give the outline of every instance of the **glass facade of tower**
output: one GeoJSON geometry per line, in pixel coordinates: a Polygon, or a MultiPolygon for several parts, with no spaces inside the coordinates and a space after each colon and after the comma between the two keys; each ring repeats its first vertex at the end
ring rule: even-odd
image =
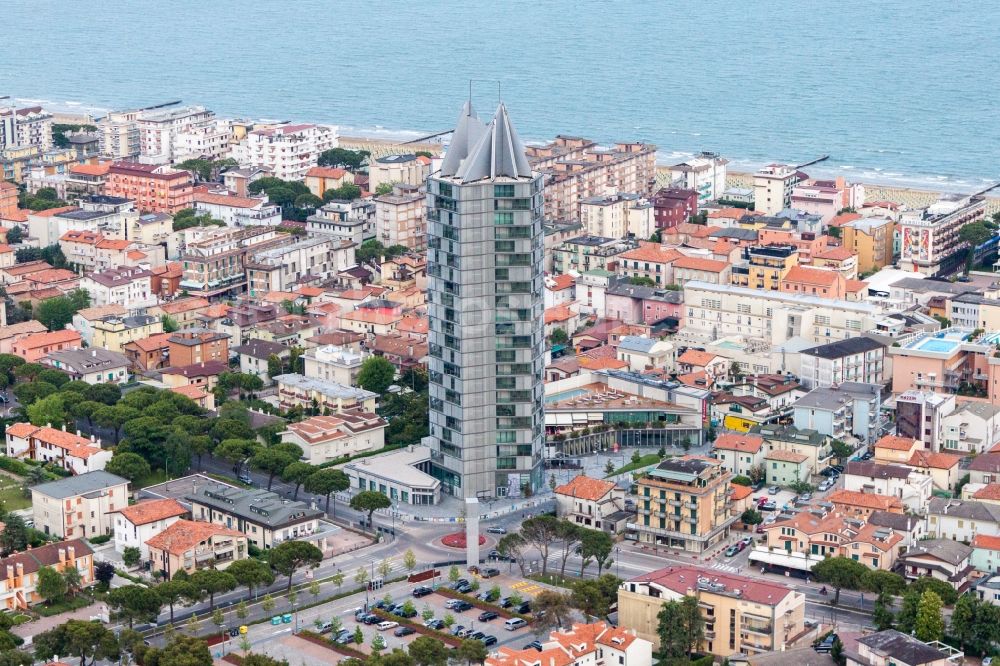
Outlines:
{"type": "Polygon", "coordinates": [[[429,359],[432,472],[442,482],[443,490],[459,497],[517,496],[538,490],[543,482],[544,412],[544,347],[542,178],[538,173],[520,177],[496,176],[468,182],[436,174],[427,179],[429,359]]]}

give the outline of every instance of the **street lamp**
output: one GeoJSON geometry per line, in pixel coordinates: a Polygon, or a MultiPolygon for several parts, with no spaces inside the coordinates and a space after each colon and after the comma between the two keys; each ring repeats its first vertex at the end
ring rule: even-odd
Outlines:
{"type": "Polygon", "coordinates": [[[298,611],[299,605],[297,602],[293,604],[294,620],[294,633],[298,634],[299,626],[299,622],[298,611]]]}
{"type": "Polygon", "coordinates": [[[228,628],[225,624],[220,627],[222,634],[222,656],[224,657],[226,654],[226,643],[228,632],[228,628]]]}
{"type": "Polygon", "coordinates": [[[616,577],[620,579],[620,547],[615,546],[615,553],[616,577]]]}

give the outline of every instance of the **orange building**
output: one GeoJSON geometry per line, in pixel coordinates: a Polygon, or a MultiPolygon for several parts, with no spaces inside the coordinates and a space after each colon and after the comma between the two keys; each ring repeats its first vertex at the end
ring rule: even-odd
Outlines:
{"type": "Polygon", "coordinates": [[[147,212],[160,212],[173,213],[181,209],[191,207],[193,199],[193,184],[190,172],[169,167],[143,164],[132,162],[115,162],[109,169],[104,187],[104,194],[132,199],[139,210],[147,212]]]}
{"type": "Polygon", "coordinates": [[[176,332],[168,338],[170,365],[174,367],[187,366],[212,361],[227,363],[229,359],[228,350],[229,335],[208,330],[195,328],[176,332]]]}
{"type": "Polygon", "coordinates": [[[837,271],[801,266],[793,266],[781,280],[779,291],[788,293],[804,294],[817,297],[843,300],[846,296],[846,279],[837,271]]]}
{"type": "Polygon", "coordinates": [[[32,363],[37,362],[49,353],[67,349],[79,349],[81,345],[81,335],[75,330],[62,330],[52,332],[40,333],[24,337],[12,344],[11,353],[24,358],[26,362],[32,363]]]}
{"type": "Polygon", "coordinates": [[[0,181],[0,217],[6,219],[17,211],[18,207],[18,187],[6,181],[0,181]]]}

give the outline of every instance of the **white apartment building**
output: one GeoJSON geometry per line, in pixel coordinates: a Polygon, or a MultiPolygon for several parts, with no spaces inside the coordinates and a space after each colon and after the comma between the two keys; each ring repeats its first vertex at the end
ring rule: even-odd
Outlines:
{"type": "Polygon", "coordinates": [[[371,161],[369,165],[369,179],[368,190],[374,193],[381,184],[400,184],[418,186],[422,185],[430,173],[431,159],[410,154],[384,156],[371,161]]]}
{"type": "Polygon", "coordinates": [[[654,208],[643,196],[633,193],[615,193],[604,196],[590,197],[580,201],[580,219],[588,235],[619,239],[630,236],[643,240],[647,239],[655,231],[654,208]]]}
{"type": "Polygon", "coordinates": [[[956,402],[955,410],[944,416],[941,422],[941,437],[931,445],[933,449],[951,453],[983,453],[991,450],[1000,440],[1000,407],[984,402],[968,402],[956,402]]]}
{"type": "Polygon", "coordinates": [[[967,501],[936,497],[930,500],[927,513],[927,535],[933,538],[969,543],[979,534],[994,536],[1000,535],[1000,505],[992,502],[967,501]]]}
{"type": "Polygon", "coordinates": [[[183,133],[191,134],[213,123],[214,113],[201,106],[183,106],[142,112],[136,120],[139,134],[140,152],[140,162],[151,164],[165,164],[186,159],[190,154],[186,152],[184,158],[178,159],[177,142],[178,136],[183,133]]]}
{"type": "Polygon", "coordinates": [[[336,128],[331,126],[307,124],[281,126],[267,129],[253,130],[239,143],[232,148],[232,156],[242,165],[268,168],[274,176],[286,180],[303,180],[307,171],[317,165],[319,153],[337,147],[336,128]]]}
{"type": "Polygon", "coordinates": [[[232,130],[232,122],[224,120],[215,120],[202,125],[188,127],[175,135],[173,145],[173,161],[177,163],[194,158],[220,159],[228,155],[232,130]]]}
{"type": "Polygon", "coordinates": [[[92,273],[83,277],[79,286],[91,295],[91,305],[95,307],[113,304],[120,305],[128,310],[154,306],[158,301],[151,288],[152,272],[144,268],[132,267],[120,267],[92,273]]]}
{"type": "Polygon", "coordinates": [[[324,236],[295,240],[291,243],[265,249],[249,251],[246,258],[247,281],[251,295],[262,295],[270,291],[291,291],[298,285],[321,281],[332,277],[340,271],[354,265],[354,246],[348,242],[324,236]]]}
{"type": "Polygon", "coordinates": [[[39,107],[30,107],[18,109],[11,107],[0,107],[0,150],[16,147],[37,146],[43,151],[49,150],[52,146],[52,127],[53,115],[39,107]]]}
{"type": "Polygon", "coordinates": [[[885,345],[871,338],[861,337],[853,337],[800,351],[800,381],[806,389],[824,388],[845,382],[856,382],[876,384],[883,383],[885,375],[885,345]]]}
{"type": "MultiPolygon", "coordinates": [[[[125,238],[125,225],[138,217],[138,212],[133,209],[123,210],[100,210],[93,202],[80,202],[86,206],[49,215],[28,214],[28,234],[37,240],[42,247],[57,243],[68,232],[84,232],[99,234],[105,238],[120,239],[125,238]]],[[[103,199],[110,199],[130,203],[128,200],[111,197],[97,197],[103,199]]]]}
{"type": "Polygon", "coordinates": [[[820,344],[857,336],[863,331],[871,329],[881,310],[866,303],[822,298],[801,294],[766,291],[728,285],[719,285],[691,280],[684,285],[685,332],[709,340],[732,335],[739,335],[767,340],[774,344],[780,344],[796,336],[820,344]]]}
{"type": "Polygon", "coordinates": [[[696,157],[672,166],[668,170],[671,175],[671,187],[698,191],[698,201],[699,205],[721,197],[726,188],[727,168],[729,161],[715,153],[703,152],[696,157]]]}
{"type": "Polygon", "coordinates": [[[6,456],[13,458],[22,458],[49,463],[78,475],[101,470],[112,457],[113,451],[102,448],[99,440],[85,438],[79,435],[49,427],[37,427],[29,423],[15,423],[6,428],[6,456]]]}
{"type": "Polygon", "coordinates": [[[245,197],[216,192],[194,192],[192,206],[199,213],[208,214],[231,227],[260,226],[277,226],[281,224],[282,218],[281,207],[269,204],[267,195],[245,197]]]}
{"type": "Polygon", "coordinates": [[[956,267],[962,262],[958,254],[963,248],[964,244],[959,237],[959,230],[967,224],[982,218],[985,214],[986,202],[982,196],[967,198],[944,198],[922,211],[904,212],[899,222],[898,230],[901,241],[899,268],[905,271],[915,271],[927,276],[933,276],[945,270],[956,267]]]}
{"type": "Polygon", "coordinates": [[[420,185],[396,184],[390,194],[381,195],[374,198],[376,216],[375,223],[376,239],[387,247],[401,245],[416,251],[423,251],[426,247],[426,199],[420,185]]]}
{"type": "Polygon", "coordinates": [[[97,121],[100,155],[116,159],[133,160],[139,157],[141,150],[141,146],[138,120],[142,112],[138,110],[111,112],[97,121]]]}
{"type": "Polygon", "coordinates": [[[117,509],[113,516],[113,524],[115,551],[121,554],[128,547],[139,548],[143,562],[149,558],[149,550],[146,542],[188,514],[188,510],[175,499],[167,498],[164,499],[148,500],[117,509]]]}
{"type": "Polygon", "coordinates": [[[95,471],[31,487],[34,527],[46,534],[65,539],[94,537],[111,533],[113,522],[111,518],[112,512],[128,506],[128,480],[103,471],[95,471]]]}
{"type": "Polygon", "coordinates": [[[484,666],[650,666],[654,663],[652,644],[648,641],[637,637],[634,629],[611,626],[602,621],[591,624],[573,624],[571,629],[563,631],[553,631],[547,640],[542,640],[537,651],[534,647],[519,649],[509,647],[500,649],[485,660],[484,666]]]}
{"type": "Polygon", "coordinates": [[[772,164],[762,168],[753,175],[754,207],[755,211],[770,216],[776,215],[781,211],[789,206],[793,189],[800,181],[805,179],[805,175],[788,165],[772,164]]]}
{"type": "MultiPolygon", "coordinates": [[[[359,246],[369,237],[375,237],[374,223],[369,223],[354,202],[334,200],[329,202],[317,209],[314,214],[308,217],[306,221],[306,231],[310,234],[325,234],[337,237],[359,246]]],[[[372,203],[373,210],[376,205],[372,203]]]]}
{"type": "Polygon", "coordinates": [[[350,386],[356,385],[356,379],[362,364],[366,356],[353,351],[348,348],[332,345],[327,345],[308,349],[304,354],[304,375],[308,378],[312,378],[335,382],[343,385],[350,386]]]}
{"type": "Polygon", "coordinates": [[[933,481],[930,475],[922,474],[904,465],[883,464],[872,461],[852,461],[847,463],[842,477],[845,490],[898,498],[907,510],[917,514],[924,514],[933,492],[933,481]]]}

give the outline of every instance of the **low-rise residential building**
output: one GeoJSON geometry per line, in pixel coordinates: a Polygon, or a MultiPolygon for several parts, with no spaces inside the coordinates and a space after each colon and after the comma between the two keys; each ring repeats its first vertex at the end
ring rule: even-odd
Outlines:
{"type": "Polygon", "coordinates": [[[197,387],[207,391],[212,391],[218,384],[218,378],[223,372],[227,372],[229,368],[228,363],[221,361],[208,361],[185,366],[173,366],[161,370],[161,381],[172,389],[182,387],[197,387]]]}
{"type": "Polygon", "coordinates": [[[586,235],[567,240],[551,250],[553,273],[564,274],[574,271],[581,273],[594,270],[607,270],[613,272],[624,260],[621,255],[639,247],[637,241],[586,235]]]}
{"type": "Polygon", "coordinates": [[[353,174],[341,168],[319,167],[312,167],[305,173],[304,183],[313,195],[322,198],[326,191],[338,189],[345,184],[353,184],[353,174]]]}
{"type": "Polygon", "coordinates": [[[233,146],[232,155],[242,166],[263,167],[269,170],[273,176],[285,180],[303,180],[310,169],[316,166],[321,153],[337,146],[336,128],[331,126],[308,124],[291,124],[252,130],[238,143],[233,146]]]}
{"type": "Polygon", "coordinates": [[[780,650],[804,629],[805,595],[781,584],[730,574],[714,569],[681,565],[663,568],[626,581],[620,586],[618,596],[619,624],[634,630],[638,636],[659,647],[658,616],[664,602],[680,600],[689,595],[697,599],[704,621],[704,638],[697,650],[724,658],[737,653],[752,655],[780,650]]]}
{"type": "Polygon", "coordinates": [[[273,378],[278,384],[278,400],[282,409],[288,409],[295,406],[306,408],[317,406],[321,410],[328,408],[335,414],[360,407],[364,412],[375,412],[378,394],[366,390],[329,381],[304,377],[298,374],[284,374],[273,378]]]}
{"type": "Polygon", "coordinates": [[[399,245],[415,251],[423,251],[426,247],[426,221],[425,216],[426,196],[422,191],[422,181],[420,185],[394,184],[391,192],[375,197],[375,223],[376,239],[387,247],[399,245]]]}
{"type": "Polygon", "coordinates": [[[838,440],[842,440],[853,437],[866,444],[874,442],[878,439],[885,424],[881,412],[881,385],[855,382],[845,382],[835,386],[815,388],[796,402],[793,406],[793,418],[795,426],[801,429],[811,429],[838,440]]]}
{"type": "Polygon", "coordinates": [[[628,363],[628,369],[637,372],[658,369],[669,372],[674,370],[676,366],[676,348],[674,344],[665,340],[647,337],[627,335],[620,339],[616,349],[617,358],[628,363]]]}
{"type": "Polygon", "coordinates": [[[200,322],[199,316],[210,307],[210,303],[207,299],[200,297],[187,297],[161,304],[147,310],[147,314],[158,318],[165,315],[175,322],[181,330],[199,326],[200,322]]]}
{"type": "Polygon", "coordinates": [[[169,339],[172,334],[168,333],[158,333],[145,338],[141,338],[122,345],[122,351],[129,360],[131,366],[135,371],[139,372],[164,368],[169,365],[169,339]]]}
{"type": "Polygon", "coordinates": [[[67,329],[58,331],[38,333],[25,336],[12,343],[11,348],[11,353],[24,358],[27,363],[39,362],[44,356],[55,351],[79,349],[83,340],[77,331],[67,329]]]}
{"type": "Polygon", "coordinates": [[[929,477],[932,481],[935,488],[939,490],[954,491],[958,484],[962,473],[959,467],[962,457],[955,454],[940,452],[936,453],[925,450],[917,450],[912,455],[906,466],[922,475],[929,477]]]}
{"type": "Polygon", "coordinates": [[[367,189],[371,192],[377,192],[379,185],[399,183],[416,186],[422,185],[430,173],[431,161],[427,157],[410,154],[396,154],[377,158],[369,162],[368,170],[369,179],[367,189]]]}
{"type": "Polygon", "coordinates": [[[192,365],[213,361],[229,364],[228,334],[199,328],[188,328],[173,333],[168,339],[170,359],[170,365],[175,367],[192,365]]]}
{"type": "Polygon", "coordinates": [[[276,226],[282,223],[281,207],[269,204],[267,196],[235,196],[228,193],[197,191],[193,195],[193,203],[192,208],[199,213],[209,215],[214,219],[220,220],[230,227],[263,226],[276,226]]]}
{"type": "Polygon", "coordinates": [[[730,514],[729,484],[732,474],[724,469],[719,460],[695,456],[683,456],[665,460],[637,480],[638,495],[636,524],[630,526],[636,533],[640,542],[665,546],[689,552],[701,553],[728,537],[731,525],[736,520],[730,514]]]}
{"type": "Polygon", "coordinates": [[[287,540],[297,540],[313,542],[323,551],[326,546],[326,539],[320,528],[320,519],[322,512],[301,501],[290,501],[273,492],[260,489],[243,489],[219,483],[200,485],[195,491],[185,496],[185,500],[191,504],[191,513],[194,520],[214,523],[245,534],[248,542],[258,548],[269,549],[287,540]]]}
{"type": "Polygon", "coordinates": [[[767,424],[756,428],[752,431],[763,438],[768,451],[785,450],[808,456],[807,467],[811,474],[818,474],[822,468],[828,464],[832,454],[828,438],[813,430],[805,430],[790,426],[767,424]]]}
{"type": "Polygon", "coordinates": [[[51,352],[40,360],[41,364],[50,366],[67,374],[71,380],[83,381],[89,384],[98,384],[102,383],[121,384],[127,383],[129,377],[128,370],[130,363],[127,357],[122,353],[111,351],[98,347],[93,347],[89,349],[67,350],[51,352]]]}
{"type": "Polygon", "coordinates": [[[774,485],[789,486],[810,479],[809,456],[803,453],[798,453],[793,451],[776,449],[769,451],[764,457],[764,464],[766,472],[766,483],[774,485]]]}
{"type": "Polygon", "coordinates": [[[825,500],[833,505],[837,510],[847,515],[867,519],[872,513],[881,511],[902,514],[904,510],[903,503],[899,498],[857,491],[842,489],[832,492],[825,500]]]}
{"type": "Polygon", "coordinates": [[[387,422],[375,414],[358,411],[345,411],[335,415],[312,417],[300,422],[290,424],[285,432],[281,433],[282,441],[298,445],[303,451],[303,460],[317,466],[330,461],[360,453],[376,451],[384,447],[387,422]]]}
{"type": "Polygon", "coordinates": [[[279,361],[279,368],[283,367],[285,362],[290,358],[291,349],[284,345],[262,339],[250,338],[245,344],[236,346],[231,349],[232,352],[239,355],[240,363],[240,372],[257,376],[268,386],[272,381],[269,371],[271,358],[276,357],[279,361]]]}
{"type": "Polygon", "coordinates": [[[940,539],[949,539],[966,543],[971,542],[976,535],[983,534],[990,536],[1000,535],[1000,505],[991,502],[967,501],[947,498],[935,497],[930,500],[927,515],[927,535],[940,539]]]}
{"type": "Polygon", "coordinates": [[[79,574],[79,587],[87,587],[94,583],[94,570],[93,551],[84,539],[75,538],[65,541],[48,544],[0,559],[0,607],[9,611],[22,611],[43,600],[37,590],[39,570],[43,567],[51,567],[61,574],[74,567],[79,574]]]}
{"type": "Polygon", "coordinates": [[[763,463],[766,452],[763,439],[760,435],[724,433],[717,437],[712,450],[712,456],[718,459],[726,470],[737,476],[750,476],[752,470],[760,467],[763,463]]]}
{"type": "Polygon", "coordinates": [[[382,492],[395,502],[416,505],[435,505],[441,500],[441,481],[431,475],[431,448],[425,445],[416,445],[378,455],[362,457],[343,466],[343,470],[351,480],[351,488],[382,492]]]}
{"type": "Polygon", "coordinates": [[[330,279],[340,271],[354,265],[354,246],[350,242],[324,235],[266,248],[252,249],[246,255],[246,269],[249,293],[252,298],[274,291],[288,291],[300,285],[330,279]]]}
{"type": "Polygon", "coordinates": [[[79,475],[32,486],[32,512],[35,528],[46,534],[65,539],[88,538],[112,533],[113,525],[111,512],[128,506],[128,480],[103,471],[95,471],[79,475]]]}
{"type": "Polygon", "coordinates": [[[51,463],[76,475],[102,470],[112,456],[112,451],[101,448],[100,441],[92,437],[88,439],[76,434],[46,426],[40,427],[27,423],[15,423],[6,428],[6,455],[13,458],[24,458],[44,463],[51,463]]]}
{"type": "Polygon", "coordinates": [[[928,577],[946,582],[960,592],[966,588],[975,569],[971,563],[972,547],[951,539],[925,539],[906,551],[899,559],[904,577],[912,580],[928,577]]]}
{"type": "Polygon", "coordinates": [[[994,535],[978,534],[972,539],[971,544],[973,551],[970,560],[973,567],[979,571],[991,574],[997,574],[1000,569],[1000,536],[994,535]]]}
{"type": "Polygon", "coordinates": [[[953,663],[954,653],[943,648],[940,643],[928,644],[920,641],[914,637],[895,630],[890,629],[859,638],[857,652],[845,651],[847,666],[947,666],[953,663]]]}
{"type": "Polygon", "coordinates": [[[1000,441],[1000,406],[978,401],[956,401],[954,410],[941,420],[941,437],[931,444],[932,449],[963,454],[981,454],[993,449],[1000,441]]]}
{"type": "Polygon", "coordinates": [[[113,525],[115,549],[120,555],[127,547],[139,548],[143,562],[149,560],[149,550],[145,542],[188,514],[188,509],[175,499],[171,498],[146,500],[116,509],[113,525]]]}
{"type": "Polygon", "coordinates": [[[588,528],[607,532],[613,535],[622,532],[627,521],[633,514],[625,510],[625,492],[613,482],[592,478],[581,474],[554,489],[558,517],[588,528]]]}
{"type": "Polygon", "coordinates": [[[597,622],[593,624],[573,624],[569,631],[552,631],[548,640],[542,643],[539,651],[532,647],[521,649],[503,647],[484,661],[485,666],[519,666],[584,664],[596,666],[653,666],[652,643],[636,636],[635,631],[609,625],[604,622],[597,622]]]}
{"type": "Polygon", "coordinates": [[[152,293],[151,282],[152,272],[144,268],[132,267],[119,267],[91,273],[82,278],[80,284],[91,296],[91,304],[97,306],[112,304],[120,305],[128,310],[134,310],[149,307],[157,303],[157,297],[152,293]]]}
{"type": "Polygon", "coordinates": [[[248,558],[248,537],[242,532],[213,523],[180,519],[145,541],[151,568],[155,571],[162,571],[167,581],[181,571],[191,575],[198,570],[207,568],[222,570],[234,562],[248,558]]]}
{"type": "Polygon", "coordinates": [[[333,345],[325,345],[306,350],[304,357],[304,377],[330,381],[349,386],[356,385],[357,376],[365,359],[365,355],[346,348],[333,345]]]}
{"type": "MultiPolygon", "coordinates": [[[[97,321],[104,317],[115,316],[121,317],[127,314],[127,310],[119,304],[110,304],[105,306],[95,307],[90,307],[79,310],[73,317],[72,323],[74,328],[79,332],[84,343],[88,346],[93,345],[93,324],[97,321]]],[[[0,349],[2,349],[2,340],[0,340],[0,349]]]]}
{"type": "Polygon", "coordinates": [[[885,384],[885,344],[873,338],[863,337],[853,337],[804,350],[800,354],[800,382],[808,389],[829,387],[847,382],[854,382],[870,384],[885,384]]]}
{"type": "Polygon", "coordinates": [[[906,466],[898,464],[884,464],[874,461],[848,461],[842,476],[844,490],[894,497],[898,498],[907,510],[924,515],[933,490],[933,484],[929,476],[920,474],[906,466]]]}
{"type": "Polygon", "coordinates": [[[149,315],[133,315],[129,316],[115,315],[106,315],[92,322],[92,346],[100,347],[115,352],[122,352],[129,343],[161,334],[163,330],[162,318],[149,315]]]}
{"type": "Polygon", "coordinates": [[[19,323],[0,327],[0,354],[8,354],[12,353],[12,347],[14,343],[27,336],[39,333],[43,333],[47,331],[46,327],[37,320],[32,319],[19,323]]]}

